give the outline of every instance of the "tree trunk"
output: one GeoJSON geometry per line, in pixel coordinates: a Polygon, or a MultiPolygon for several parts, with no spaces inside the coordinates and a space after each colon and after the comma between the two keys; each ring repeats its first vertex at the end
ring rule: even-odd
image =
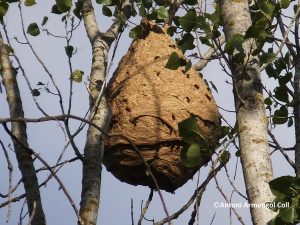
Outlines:
{"type": "Polygon", "coordinates": [[[294,96],[295,102],[294,109],[295,129],[295,141],[296,139],[295,148],[295,158],[296,172],[296,176],[299,177],[300,177],[300,57],[298,52],[297,54],[295,67],[294,86],[294,96]]]}
{"type": "MultiPolygon", "coordinates": [[[[100,200],[101,171],[102,171],[101,165],[104,148],[104,135],[94,127],[90,126],[87,133],[87,138],[84,150],[83,170],[82,189],[80,207],[80,215],[79,224],[84,225],[96,225],[100,200]]],[[[86,30],[92,46],[93,59],[90,77],[90,83],[89,88],[91,96],[90,97],[90,107],[92,111],[105,79],[106,74],[107,62],[109,47],[101,38],[100,32],[97,25],[92,4],[90,0],[85,0],[83,3],[83,17],[86,30]]],[[[95,112],[91,112],[91,121],[100,127],[105,131],[107,130],[110,119],[110,112],[106,103],[105,95],[103,96],[99,106],[98,107],[95,112]]]]}
{"type": "MultiPolygon", "coordinates": [[[[45,217],[42,206],[38,183],[38,182],[32,158],[30,153],[25,149],[28,148],[26,126],[26,122],[11,122],[11,133],[19,140],[17,141],[13,138],[12,138],[18,164],[21,173],[24,186],[29,214],[30,222],[31,225],[42,225],[46,224],[45,217]]],[[[0,34],[0,70],[7,97],[8,104],[11,118],[24,118],[24,115],[20,93],[16,78],[17,72],[13,67],[9,58],[8,46],[6,46],[3,42],[2,36],[0,34]]]]}
{"type": "MultiPolygon", "coordinates": [[[[85,28],[92,47],[92,54],[93,56],[89,87],[90,93],[90,105],[91,113],[90,118],[93,123],[100,127],[103,132],[107,132],[111,117],[111,112],[107,104],[105,93],[102,87],[105,83],[105,79],[107,74],[107,69],[108,55],[111,45],[117,37],[124,23],[130,16],[132,3],[128,0],[122,1],[121,5],[117,6],[116,12],[118,15],[110,27],[105,33],[101,33],[97,24],[92,3],[91,0],[83,0],[83,16],[85,28]]],[[[99,206],[101,177],[101,173],[102,169],[101,164],[104,151],[104,143],[105,135],[94,127],[90,126],[87,133],[87,139],[84,151],[83,169],[82,188],[80,207],[80,213],[79,224],[84,225],[96,225],[99,206]]]]}
{"type": "MultiPolygon", "coordinates": [[[[235,103],[237,118],[239,137],[239,142],[241,153],[241,159],[248,199],[250,204],[263,204],[273,200],[273,196],[270,190],[268,183],[273,177],[272,167],[270,158],[268,140],[268,132],[267,127],[268,119],[265,114],[264,102],[261,79],[259,70],[258,59],[255,57],[251,57],[250,49],[255,49],[255,45],[254,40],[246,40],[243,45],[246,56],[243,64],[235,58],[236,52],[231,56],[230,63],[233,80],[235,103]],[[250,55],[250,60],[247,56],[250,55]]],[[[223,21],[225,37],[227,41],[235,34],[245,34],[245,32],[251,25],[251,19],[247,0],[223,0],[220,2],[221,12],[221,18],[223,21]]],[[[265,225],[276,215],[272,211],[266,208],[258,208],[252,207],[250,210],[253,224],[258,225],[265,225]]]]}
{"type": "Polygon", "coordinates": [[[298,16],[295,22],[295,41],[297,49],[296,54],[294,57],[295,65],[294,86],[294,110],[295,130],[295,141],[296,139],[295,148],[295,159],[296,173],[296,177],[300,178],[300,53],[299,46],[300,48],[299,37],[299,18],[298,16]]]}

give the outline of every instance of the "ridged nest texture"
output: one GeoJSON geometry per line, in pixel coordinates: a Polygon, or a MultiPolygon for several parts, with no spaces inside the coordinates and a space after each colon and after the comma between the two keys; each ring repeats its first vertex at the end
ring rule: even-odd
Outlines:
{"type": "MultiPolygon", "coordinates": [[[[122,59],[109,84],[107,95],[113,115],[108,132],[126,135],[139,149],[143,157],[150,165],[151,170],[155,176],[161,189],[172,192],[188,181],[201,166],[193,168],[187,168],[181,162],[180,156],[183,143],[179,135],[178,123],[193,115],[198,118],[198,124],[201,135],[211,142],[213,146],[217,141],[213,133],[220,125],[220,116],[216,104],[210,91],[196,70],[192,68],[185,73],[183,66],[175,70],[166,69],[165,66],[171,54],[175,51],[180,57],[184,57],[181,51],[169,35],[159,26],[150,22],[143,25],[146,34],[144,38],[134,40],[127,53],[122,59]]],[[[121,181],[136,185],[144,185],[156,189],[153,181],[146,171],[144,164],[132,146],[126,139],[118,137],[107,138],[103,163],[110,172],[121,181]]],[[[208,155],[206,162],[211,159],[208,155]]]]}

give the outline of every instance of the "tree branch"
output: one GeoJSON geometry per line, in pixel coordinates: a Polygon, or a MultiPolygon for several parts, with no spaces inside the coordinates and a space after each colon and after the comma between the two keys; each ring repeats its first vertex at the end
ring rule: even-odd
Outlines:
{"type": "MultiPolygon", "coordinates": [[[[24,148],[24,147],[17,142],[13,139],[13,143],[18,163],[22,176],[24,187],[26,194],[27,204],[30,218],[34,212],[32,220],[32,225],[41,225],[46,224],[45,217],[43,210],[38,184],[37,176],[36,175],[32,157],[24,148]],[[34,211],[34,204],[36,204],[36,208],[34,211]]],[[[18,85],[16,78],[17,72],[13,67],[10,61],[9,56],[8,48],[3,42],[2,37],[0,33],[0,70],[3,82],[7,95],[7,100],[11,117],[24,117],[22,102],[18,85]]],[[[12,134],[15,136],[28,148],[26,125],[24,121],[22,122],[15,122],[11,124],[12,134]]]]}
{"type": "MultiPolygon", "coordinates": [[[[204,53],[203,58],[199,60],[199,62],[195,64],[195,68],[197,71],[201,71],[208,63],[211,59],[212,56],[218,51],[218,47],[214,44],[214,48],[210,48],[208,51],[204,53]]],[[[225,42],[225,36],[221,36],[219,39],[220,46],[222,46],[225,42]]]]}
{"type": "MultiPolygon", "coordinates": [[[[104,90],[105,79],[107,74],[108,56],[111,44],[117,37],[122,25],[121,21],[113,23],[112,27],[105,34],[101,34],[98,26],[96,20],[93,7],[91,0],[83,0],[83,18],[86,31],[92,47],[93,60],[91,68],[90,81],[89,88],[91,96],[90,95],[91,122],[97,125],[102,131],[106,132],[111,118],[111,112],[108,106],[104,90]],[[113,36],[109,34],[113,32],[113,36]]],[[[95,225],[97,222],[98,211],[100,202],[100,194],[101,172],[102,171],[101,164],[104,151],[104,140],[105,136],[98,129],[91,125],[88,130],[86,143],[84,150],[82,189],[80,207],[80,213],[79,224],[84,225],[95,225]]],[[[124,11],[120,10],[119,15],[120,16],[124,15],[124,11]]],[[[127,6],[127,1],[121,6],[121,9],[124,4],[127,6]]],[[[130,17],[128,13],[126,19],[130,17]]]]}

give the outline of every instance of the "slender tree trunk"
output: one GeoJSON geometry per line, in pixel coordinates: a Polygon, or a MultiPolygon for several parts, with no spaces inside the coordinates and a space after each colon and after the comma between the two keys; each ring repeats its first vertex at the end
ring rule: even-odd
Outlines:
{"type": "MultiPolygon", "coordinates": [[[[83,172],[82,185],[82,189],[80,207],[80,219],[79,224],[84,225],[96,225],[100,200],[99,202],[100,196],[101,174],[101,165],[103,153],[104,140],[104,136],[100,131],[95,128],[90,126],[88,130],[86,142],[84,150],[83,172]]],[[[91,96],[91,109],[93,108],[104,82],[106,74],[107,62],[109,47],[101,38],[100,32],[97,24],[92,5],[91,0],[85,0],[83,4],[83,17],[86,30],[92,46],[93,59],[90,77],[90,83],[89,88],[91,96]]],[[[100,104],[91,120],[105,131],[107,130],[110,119],[110,113],[106,101],[105,96],[103,96],[100,104]]]]}
{"type": "MultiPolygon", "coordinates": [[[[247,40],[243,45],[246,54],[246,58],[243,64],[236,60],[234,53],[230,60],[233,79],[234,92],[239,136],[239,143],[241,151],[241,158],[244,176],[249,203],[254,204],[263,204],[273,200],[273,196],[270,190],[268,183],[273,177],[268,141],[268,133],[267,126],[268,120],[265,114],[264,101],[262,91],[262,86],[258,63],[258,59],[251,56],[250,51],[255,48],[254,40],[247,40]],[[248,59],[248,54],[252,58],[248,59]]],[[[247,0],[221,0],[220,6],[226,40],[228,40],[235,34],[245,34],[245,32],[251,25],[251,19],[247,0]]],[[[251,213],[253,224],[258,225],[265,225],[276,215],[272,211],[266,208],[259,208],[251,207],[251,213]]]]}
{"type": "MultiPolygon", "coordinates": [[[[27,204],[29,213],[29,217],[31,218],[31,225],[42,225],[46,224],[45,218],[42,206],[38,183],[38,182],[33,162],[31,155],[23,146],[28,147],[26,127],[26,122],[11,122],[11,133],[18,139],[20,143],[19,143],[13,139],[13,143],[19,168],[21,172],[23,182],[26,195],[27,204]]],[[[5,89],[11,118],[17,118],[15,117],[23,118],[24,115],[20,93],[16,77],[17,76],[17,72],[13,67],[9,58],[9,54],[7,46],[3,42],[2,36],[0,34],[0,70],[3,82],[5,89]]]]}
{"type": "MultiPolygon", "coordinates": [[[[296,177],[300,178],[300,52],[297,48],[296,56],[294,57],[295,63],[294,87],[294,110],[295,130],[295,141],[296,139],[295,148],[295,157],[296,173],[296,177]]],[[[295,27],[295,42],[298,49],[300,47],[299,38],[299,16],[296,20],[295,27]]]]}
{"type": "MultiPolygon", "coordinates": [[[[83,0],[83,16],[85,28],[92,47],[92,53],[93,57],[90,78],[90,83],[89,87],[90,93],[90,105],[91,113],[90,118],[92,122],[100,127],[106,133],[111,117],[111,112],[107,104],[105,93],[102,89],[107,73],[108,54],[112,43],[117,37],[121,29],[123,22],[121,19],[116,19],[111,26],[105,33],[101,33],[97,24],[91,0],[83,0]]],[[[84,150],[82,189],[80,207],[80,215],[79,224],[84,225],[96,225],[99,206],[101,178],[101,166],[104,149],[104,143],[105,135],[95,128],[90,126],[87,133],[87,138],[84,150]]],[[[125,20],[129,18],[131,11],[131,2],[124,0],[122,6],[119,6],[117,12],[122,20],[125,20]]]]}
{"type": "Polygon", "coordinates": [[[300,177],[300,57],[298,52],[296,59],[295,69],[294,82],[294,98],[295,102],[294,109],[295,129],[295,141],[296,139],[295,148],[295,158],[296,172],[296,176],[299,177],[300,177]]]}

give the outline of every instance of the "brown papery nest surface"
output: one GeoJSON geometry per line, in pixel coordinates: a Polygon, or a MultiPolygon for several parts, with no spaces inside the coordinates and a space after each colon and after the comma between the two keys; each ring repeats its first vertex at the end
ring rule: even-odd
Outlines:
{"type": "MultiPolygon", "coordinates": [[[[144,37],[133,41],[127,53],[122,59],[109,84],[107,95],[113,114],[108,132],[121,134],[128,137],[137,147],[145,160],[149,163],[151,170],[158,182],[160,189],[172,192],[188,181],[201,166],[193,168],[187,168],[181,162],[180,154],[183,144],[178,131],[178,123],[194,115],[198,118],[198,124],[201,135],[211,143],[212,147],[217,141],[213,133],[220,125],[220,117],[216,104],[210,91],[196,70],[192,68],[185,73],[183,66],[175,70],[166,69],[165,66],[171,54],[175,51],[180,57],[184,57],[181,51],[169,35],[165,33],[165,29],[151,22],[143,23],[144,37]]],[[[107,169],[118,179],[133,185],[144,185],[156,189],[152,179],[147,173],[143,162],[132,146],[122,137],[111,137],[106,140],[104,158],[103,162],[107,169]]],[[[210,155],[207,159],[206,164],[210,159],[210,155]]]]}

